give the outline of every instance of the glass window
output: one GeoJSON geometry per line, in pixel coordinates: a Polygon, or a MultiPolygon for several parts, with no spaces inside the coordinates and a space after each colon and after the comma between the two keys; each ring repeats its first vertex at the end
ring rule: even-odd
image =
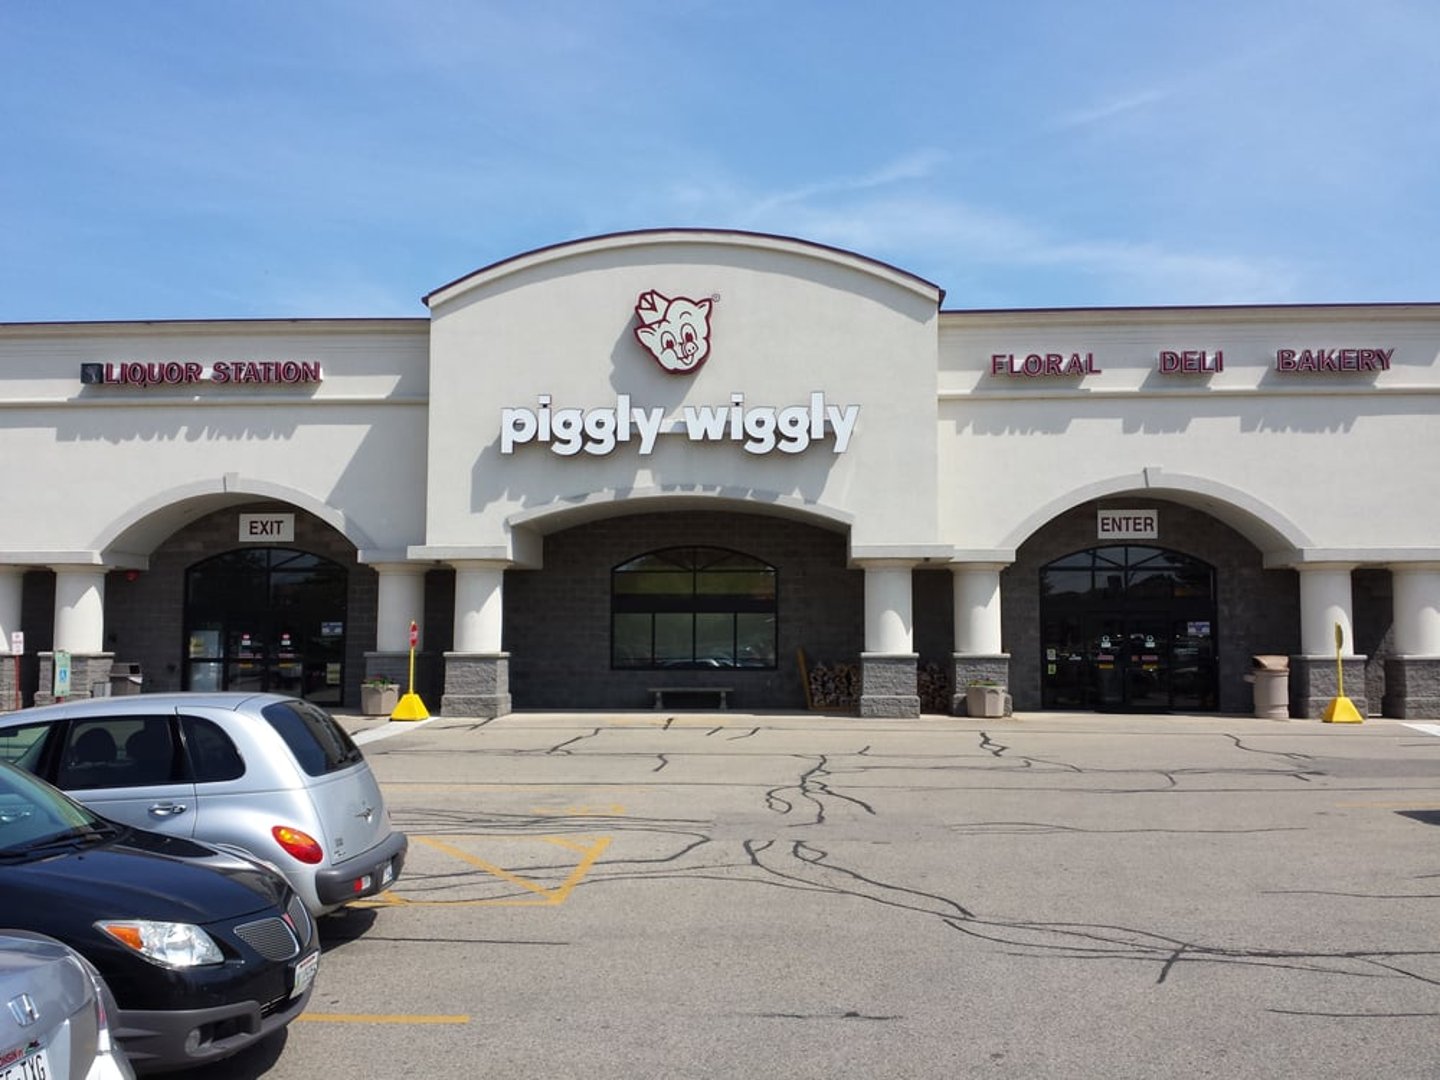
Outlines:
{"type": "Polygon", "coordinates": [[[43,752],[45,736],[53,727],[49,723],[36,723],[13,726],[0,731],[0,760],[11,762],[32,773],[38,772],[40,756],[43,752]]]}
{"type": "Polygon", "coordinates": [[[56,783],[63,789],[121,788],[170,784],[184,778],[183,760],[177,753],[170,722],[167,716],[128,715],[73,721],[67,732],[56,783]]]}
{"type": "Polygon", "coordinates": [[[1053,561],[1041,570],[1041,594],[1047,600],[1057,600],[1113,602],[1122,605],[1159,603],[1178,598],[1213,599],[1214,571],[1209,565],[1183,553],[1146,546],[1132,546],[1099,548],[1072,554],[1053,561]],[[1079,568],[1092,560],[1094,567],[1093,593],[1088,587],[1089,572],[1079,568]]]}
{"type": "Polygon", "coordinates": [[[361,752],[348,735],[323,709],[304,701],[288,701],[265,706],[262,711],[263,716],[281,736],[300,766],[309,776],[320,776],[346,768],[362,760],[361,752]]]}
{"type": "Polygon", "coordinates": [[[776,668],[776,618],[774,614],[739,613],[736,617],[736,666],[762,668],[776,668]]]}
{"type": "Polygon", "coordinates": [[[612,664],[619,668],[687,667],[691,668],[776,667],[777,592],[775,567],[742,553],[710,547],[684,547],[643,554],[612,570],[612,664]]]}
{"type": "MultiPolygon", "coordinates": [[[[105,828],[105,822],[83,806],[17,768],[0,764],[0,851],[9,855],[22,853],[27,845],[37,845],[61,837],[79,837],[105,828]]],[[[45,852],[36,852],[35,858],[44,858],[45,852]]]]}
{"type": "Polygon", "coordinates": [[[244,775],[245,765],[240,753],[226,733],[212,721],[190,716],[181,716],[181,723],[193,777],[197,783],[218,782],[236,779],[244,775]]]}

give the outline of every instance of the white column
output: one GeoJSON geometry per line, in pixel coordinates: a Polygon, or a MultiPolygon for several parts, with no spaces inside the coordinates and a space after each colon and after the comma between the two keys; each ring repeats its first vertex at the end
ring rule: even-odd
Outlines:
{"type": "Polygon", "coordinates": [[[913,609],[912,562],[865,564],[865,652],[897,655],[913,653],[913,609]]]}
{"type": "Polygon", "coordinates": [[[504,563],[484,561],[461,561],[453,563],[456,570],[455,600],[454,651],[460,653],[483,654],[497,654],[501,652],[504,563]]]}
{"type": "MultiPolygon", "coordinates": [[[[0,567],[0,653],[8,653],[10,649],[10,636],[12,632],[24,629],[21,625],[22,599],[24,571],[21,567],[0,567]]],[[[27,649],[34,649],[33,643],[27,643],[27,649]]]]}
{"type": "Polygon", "coordinates": [[[104,591],[105,569],[101,567],[55,566],[54,649],[82,655],[103,653],[104,634],[104,591]]]}
{"type": "Polygon", "coordinates": [[[413,619],[423,630],[425,566],[407,563],[386,563],[373,566],[378,575],[377,608],[377,652],[409,652],[409,625],[413,619]]]}
{"type": "Polygon", "coordinates": [[[1394,649],[1397,656],[1440,657],[1440,568],[1428,565],[1412,566],[1392,566],[1394,649]]]}
{"type": "Polygon", "coordinates": [[[1306,656],[1336,656],[1335,625],[1339,624],[1344,635],[1343,656],[1355,656],[1352,613],[1351,569],[1353,564],[1327,564],[1315,566],[1301,565],[1296,568],[1299,574],[1301,621],[1301,653],[1306,656]]]}
{"type": "Polygon", "coordinates": [[[955,567],[952,571],[954,603],[954,653],[981,656],[997,656],[1002,654],[1002,632],[1000,578],[1001,566],[973,564],[955,567]]]}

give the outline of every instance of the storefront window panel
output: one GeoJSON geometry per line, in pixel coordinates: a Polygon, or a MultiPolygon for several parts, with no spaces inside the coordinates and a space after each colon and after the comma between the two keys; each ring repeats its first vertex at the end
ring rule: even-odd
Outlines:
{"type": "Polygon", "coordinates": [[[753,614],[744,613],[736,615],[736,651],[738,667],[774,668],[776,664],[776,620],[774,614],[753,614]]]}
{"type": "Polygon", "coordinates": [[[701,613],[696,615],[695,628],[695,661],[702,666],[733,667],[735,663],[735,616],[730,614],[701,613]]]}
{"type": "Polygon", "coordinates": [[[655,664],[662,666],[674,666],[693,663],[694,657],[694,614],[658,613],[655,617],[655,664]]]}
{"type": "Polygon", "coordinates": [[[1083,570],[1069,569],[1052,570],[1046,574],[1043,580],[1045,595],[1055,597],[1083,597],[1091,591],[1092,577],[1089,567],[1083,570]]]}
{"type": "Polygon", "coordinates": [[[617,613],[612,616],[612,661],[616,667],[650,667],[653,661],[652,634],[653,616],[649,614],[637,614],[617,613]]]}
{"type": "Polygon", "coordinates": [[[684,547],[649,553],[621,564],[612,571],[612,665],[618,668],[675,667],[774,667],[776,654],[776,573],[774,567],[743,553],[708,547],[684,547]]]}

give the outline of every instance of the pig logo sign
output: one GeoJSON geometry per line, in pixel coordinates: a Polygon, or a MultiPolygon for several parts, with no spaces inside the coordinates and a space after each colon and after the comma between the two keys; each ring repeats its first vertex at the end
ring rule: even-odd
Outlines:
{"type": "Polygon", "coordinates": [[[698,301],[683,297],[668,298],[653,289],[640,294],[634,311],[640,323],[634,332],[637,339],[666,371],[679,374],[693,373],[702,366],[709,353],[711,299],[698,301]]]}

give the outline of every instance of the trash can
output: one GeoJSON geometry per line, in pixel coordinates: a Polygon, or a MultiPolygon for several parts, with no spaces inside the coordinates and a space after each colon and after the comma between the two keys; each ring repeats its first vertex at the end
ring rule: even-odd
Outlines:
{"type": "Polygon", "coordinates": [[[1252,659],[1252,672],[1244,678],[1253,684],[1254,714],[1257,718],[1278,719],[1288,719],[1290,715],[1288,697],[1289,657],[1285,655],[1254,655],[1252,659]]]}
{"type": "Polygon", "coordinates": [[[143,680],[138,663],[118,663],[112,664],[109,676],[109,695],[114,697],[140,694],[143,680]]]}

